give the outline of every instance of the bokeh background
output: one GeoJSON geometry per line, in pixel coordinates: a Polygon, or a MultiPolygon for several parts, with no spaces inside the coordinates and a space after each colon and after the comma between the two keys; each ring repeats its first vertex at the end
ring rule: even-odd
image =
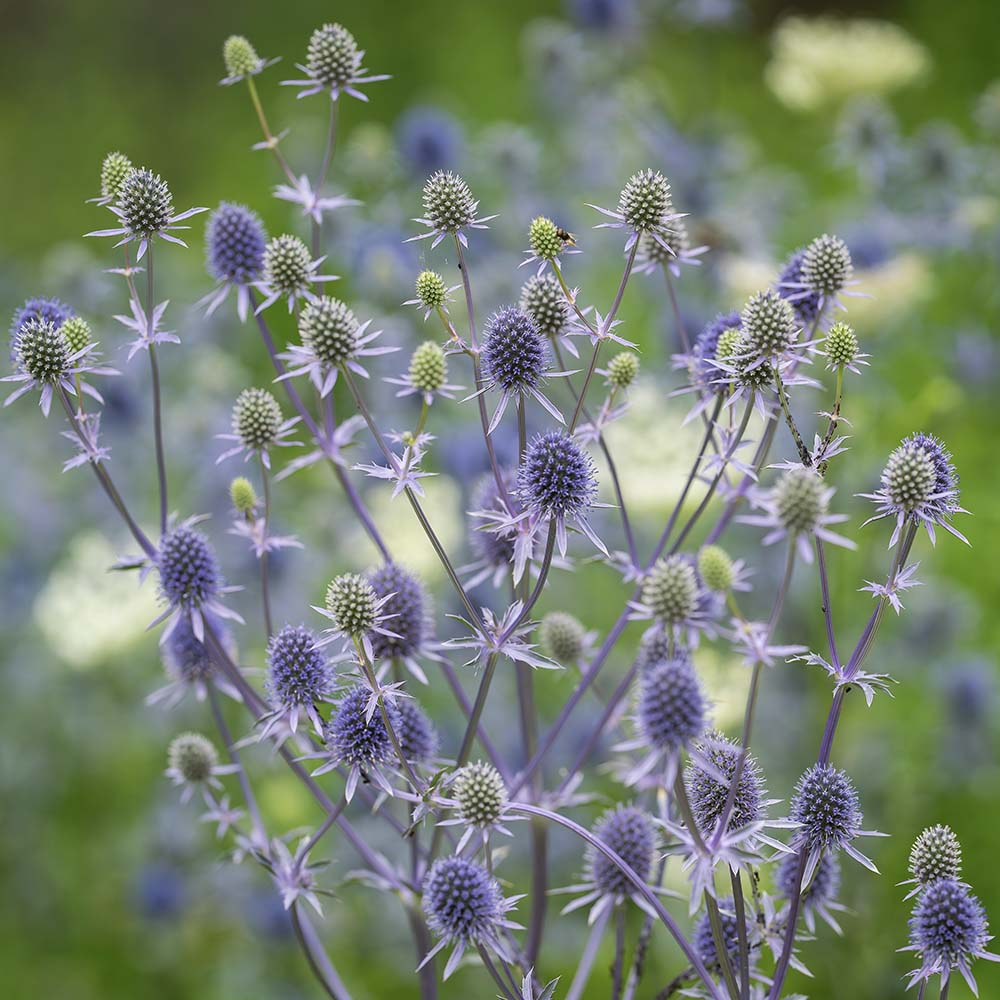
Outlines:
{"type": "MultiPolygon", "coordinates": [[[[769,281],[786,253],[826,230],[848,239],[868,298],[850,301],[851,317],[874,366],[849,385],[846,409],[857,434],[833,475],[853,535],[868,511],[852,494],[873,488],[883,459],[904,433],[924,428],[945,438],[962,474],[971,550],[951,539],[919,547],[923,585],[883,630],[870,665],[901,680],[896,697],[867,710],[852,696],[834,756],[858,778],[868,825],[893,833],[874,848],[883,876],[845,872],[846,935],[804,947],[811,997],[874,1000],[903,995],[907,909],[899,889],[910,841],[929,822],[950,822],[965,845],[967,877],[1000,922],[997,652],[1000,647],[1000,471],[996,460],[1000,233],[1000,63],[993,0],[786,5],[782,0],[543,0],[302,3],[8,0],[0,5],[0,310],[10,313],[29,295],[58,295],[88,318],[111,355],[124,338],[110,315],[126,306],[108,241],[83,241],[81,233],[109,224],[93,204],[103,154],[119,148],[169,179],[178,207],[237,199],[257,208],[274,234],[303,226],[269,191],[277,179],[271,159],[248,148],[259,136],[244,88],[220,89],[222,40],[235,30],[283,62],[258,80],[273,125],[293,128],[285,147],[293,163],[316,170],[326,105],[279,86],[320,20],[342,20],[391,81],[371,87],[371,105],[346,101],[333,184],[366,204],[338,215],[325,234],[342,294],[404,346],[423,336],[418,314],[400,306],[420,265],[454,268],[449,255],[406,244],[424,175],[438,165],[461,169],[497,224],[473,240],[471,263],[481,310],[513,298],[525,273],[515,269],[528,220],[543,210],[579,234],[586,253],[571,265],[591,301],[607,301],[620,272],[618,237],[594,232],[586,200],[610,205],[630,172],[650,164],[667,172],[696,242],[712,249],[679,283],[682,314],[691,331],[769,281]],[[846,32],[826,15],[876,18],[896,27],[846,32]]],[[[0,996],[210,1000],[316,997],[265,875],[248,863],[235,869],[162,776],[165,746],[177,730],[208,725],[194,703],[168,714],[143,706],[162,678],[155,636],[142,631],[155,612],[153,587],[105,571],[128,543],[84,471],[61,476],[59,427],[24,401],[0,420],[0,449],[7,474],[0,505],[3,598],[0,602],[0,996]]],[[[182,513],[213,512],[213,532],[231,581],[253,583],[249,555],[225,533],[227,468],[212,464],[235,392],[269,377],[259,340],[226,309],[206,323],[192,305],[211,285],[203,269],[203,223],[196,219],[188,251],[168,247],[158,255],[159,288],[185,346],[164,351],[173,506],[182,513]]],[[[685,401],[668,398],[676,333],[661,280],[636,277],[621,315],[643,352],[644,376],[614,440],[647,545],[677,492],[689,440],[676,432],[685,401]]],[[[293,478],[278,494],[279,522],[311,545],[277,562],[279,616],[299,621],[332,573],[368,565],[374,556],[323,469],[293,478]]],[[[346,881],[330,904],[322,932],[357,999],[413,995],[411,944],[397,903],[346,881]]],[[[767,674],[755,747],[780,798],[815,752],[829,697],[822,677],[788,664],[767,674]]],[[[113,386],[106,420],[117,477],[147,519],[153,509],[146,385],[138,364],[113,386]]],[[[481,469],[463,410],[437,416],[441,444],[429,501],[448,543],[463,553],[468,484],[481,469]]],[[[831,556],[836,614],[845,638],[857,633],[870,602],[857,588],[884,570],[886,530],[867,527],[858,552],[831,556]]],[[[624,592],[614,575],[596,568],[556,576],[544,610],[563,606],[598,630],[612,622],[624,592]]],[[[449,612],[452,599],[407,512],[367,489],[376,517],[449,612]]],[[[259,752],[260,798],[279,829],[314,822],[309,803],[259,752]]],[[[719,723],[734,729],[747,677],[717,649],[699,657],[717,700],[719,723]]],[[[800,572],[781,634],[821,649],[819,599],[813,576],[800,572]]],[[[552,923],[545,973],[570,975],[584,929],[574,918],[552,923]]],[[[756,531],[737,529],[730,545],[756,564],[762,605],[780,554],[758,552],[756,531]]],[[[658,935],[645,993],[680,966],[676,950],[658,935]]],[[[452,751],[461,726],[436,686],[426,699],[452,751]]],[[[552,714],[575,682],[570,674],[542,682],[542,710],[552,714]]],[[[558,885],[581,867],[577,844],[556,837],[558,885]]],[[[260,629],[250,626],[238,636],[245,662],[261,662],[260,629]]],[[[344,879],[356,861],[330,837],[334,880],[344,879]]],[[[552,761],[556,768],[588,732],[585,712],[552,761]]],[[[1000,967],[979,965],[982,996],[1000,996],[1000,967]]],[[[631,629],[608,670],[623,670],[638,638],[631,629]]],[[[380,393],[386,424],[410,411],[380,393]]],[[[450,996],[471,995],[476,974],[460,973],[450,996]]],[[[589,786],[615,799],[624,795],[605,774],[589,786]]],[[[608,990],[599,960],[590,995],[608,990]]],[[[379,375],[397,374],[393,359],[375,366],[379,375]]],[[[253,586],[237,602],[253,613],[253,586]]]]}

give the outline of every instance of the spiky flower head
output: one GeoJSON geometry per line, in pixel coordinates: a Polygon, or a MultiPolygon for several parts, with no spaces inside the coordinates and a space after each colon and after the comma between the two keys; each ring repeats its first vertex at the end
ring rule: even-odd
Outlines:
{"type": "Polygon", "coordinates": [[[845,242],[835,235],[823,234],[815,239],[807,246],[802,260],[801,269],[802,279],[808,288],[824,295],[833,295],[842,290],[851,277],[853,268],[850,252],[845,242]]]}
{"type": "Polygon", "coordinates": [[[325,655],[317,647],[318,637],[313,631],[302,625],[294,626],[289,624],[285,626],[269,640],[267,652],[268,667],[267,688],[269,697],[281,706],[289,707],[313,705],[322,700],[329,693],[333,679],[332,671],[325,655]]]}
{"type": "Polygon", "coordinates": [[[486,379],[505,391],[512,392],[536,388],[550,364],[550,353],[533,317],[520,309],[513,307],[504,307],[493,314],[486,323],[482,353],[483,373],[486,379]]]}
{"type": "Polygon", "coordinates": [[[326,591],[326,607],[337,629],[350,636],[360,636],[372,630],[376,622],[377,605],[378,599],[372,584],[362,576],[354,574],[343,574],[332,580],[326,591]]]}
{"type": "Polygon", "coordinates": [[[698,572],[703,582],[708,589],[718,592],[727,592],[732,586],[735,575],[733,561],[726,551],[717,545],[705,545],[699,550],[697,563],[698,572]]]}
{"type": "Polygon", "coordinates": [[[21,328],[29,319],[46,320],[52,323],[58,329],[70,318],[74,315],[73,309],[56,298],[28,298],[22,306],[14,311],[10,327],[10,333],[15,340],[21,328]]]}
{"type": "Polygon", "coordinates": [[[905,512],[910,512],[926,504],[937,489],[937,471],[932,450],[926,447],[914,437],[905,440],[892,452],[882,473],[881,482],[891,503],[905,512]]]}
{"type": "Polygon", "coordinates": [[[171,675],[187,683],[192,684],[206,680],[215,670],[215,665],[205,644],[195,635],[190,622],[186,619],[181,619],[171,631],[162,644],[161,649],[165,666],[171,675]]]}
{"type": "Polygon", "coordinates": [[[839,320],[830,329],[825,340],[824,349],[831,365],[836,366],[848,366],[855,361],[859,353],[859,343],[855,332],[849,324],[839,320]]]}
{"type": "Polygon", "coordinates": [[[147,168],[133,168],[125,176],[120,185],[117,202],[121,215],[122,224],[131,235],[147,240],[167,227],[173,214],[172,196],[167,184],[160,176],[147,168]]]}
{"type": "Polygon", "coordinates": [[[828,492],[821,477],[812,468],[796,467],[783,472],[773,487],[773,498],[776,515],[782,526],[789,532],[810,532],[820,525],[828,507],[828,492]]]}
{"type": "MultiPolygon", "coordinates": [[[[820,906],[824,906],[836,900],[839,893],[841,878],[841,865],[838,853],[834,851],[826,851],[822,856],[808,885],[801,888],[801,901],[805,913],[820,906]]],[[[777,890],[788,899],[800,888],[798,875],[799,861],[799,854],[784,854],[775,877],[777,890]]]]}
{"type": "Polygon", "coordinates": [[[159,573],[161,591],[170,604],[188,608],[195,608],[217,597],[222,585],[222,575],[213,549],[206,535],[188,526],[182,524],[165,534],[160,542],[157,564],[159,573]]]}
{"type": "Polygon", "coordinates": [[[368,575],[368,581],[376,598],[387,598],[380,613],[388,618],[388,629],[396,635],[388,636],[376,631],[371,636],[371,642],[376,658],[405,658],[417,654],[421,649],[427,636],[428,626],[427,597],[423,586],[418,578],[396,563],[386,563],[368,575]]]}
{"type": "Polygon", "coordinates": [[[637,378],[639,371],[639,361],[637,355],[630,351],[622,351],[612,357],[607,366],[607,382],[614,389],[621,390],[629,387],[637,378]]]}
{"type": "Polygon", "coordinates": [[[430,929],[438,936],[459,942],[492,940],[503,917],[505,907],[499,884],[480,863],[457,856],[438,858],[428,871],[423,884],[422,906],[430,929]]]}
{"type": "Polygon", "coordinates": [[[555,260],[564,247],[564,241],[560,234],[559,227],[550,218],[539,216],[533,219],[529,227],[529,245],[534,255],[538,258],[549,261],[555,260]]]}
{"type": "Polygon", "coordinates": [[[258,215],[246,206],[224,201],[210,216],[206,233],[208,269],[215,278],[242,284],[246,284],[258,278],[264,266],[267,241],[266,233],[258,215]]]}
{"type": "Polygon", "coordinates": [[[948,825],[936,825],[927,828],[919,835],[912,847],[909,858],[909,871],[919,885],[924,886],[941,879],[958,879],[962,865],[961,845],[955,834],[948,825]]]}
{"type": "MultiPolygon", "coordinates": [[[[367,720],[366,712],[371,692],[366,686],[358,684],[348,690],[338,702],[334,711],[324,728],[324,742],[336,758],[349,766],[364,769],[387,763],[394,759],[394,749],[381,712],[377,711],[367,720]]],[[[387,703],[386,707],[394,732],[396,715],[395,706],[387,703]]]]}
{"type": "MultiPolygon", "coordinates": [[[[699,765],[694,757],[685,769],[684,782],[696,824],[703,834],[711,833],[722,816],[741,753],[741,745],[718,732],[712,732],[698,747],[699,754],[716,769],[710,772],[699,765]],[[725,782],[719,782],[716,773],[725,778],[725,782]]],[[[741,772],[726,832],[734,832],[763,819],[765,812],[763,774],[753,754],[748,753],[741,772]]]]}
{"type": "Polygon", "coordinates": [[[238,512],[245,515],[250,514],[257,506],[258,498],[254,488],[250,481],[245,477],[235,477],[230,484],[229,492],[231,503],[238,512]]]}
{"type": "Polygon", "coordinates": [[[693,665],[687,656],[664,660],[650,667],[642,674],[636,712],[636,717],[642,734],[653,748],[672,752],[688,746],[704,732],[707,718],[707,702],[693,665]]]}
{"type": "Polygon", "coordinates": [[[443,349],[436,342],[428,340],[417,347],[411,356],[408,373],[411,384],[418,391],[424,393],[434,393],[446,384],[448,370],[447,359],[443,349]]]}
{"type": "Polygon", "coordinates": [[[252,75],[258,71],[263,61],[247,38],[241,35],[230,35],[225,41],[223,47],[223,59],[227,77],[234,78],[252,75]]]}
{"type": "Polygon", "coordinates": [[[586,631],[582,623],[574,616],[566,612],[554,611],[545,615],[539,627],[539,641],[546,653],[561,664],[576,664],[583,654],[586,638],[586,631]]]}
{"type": "Polygon", "coordinates": [[[823,850],[842,847],[850,842],[858,833],[862,817],[857,792],[849,776],[845,771],[828,764],[817,764],[807,770],[799,779],[790,807],[789,818],[801,824],[794,837],[798,844],[807,849],[819,848],[823,850]]]}
{"type": "Polygon", "coordinates": [[[535,438],[529,444],[518,473],[518,488],[521,496],[529,508],[538,513],[546,512],[557,517],[579,514],[593,503],[597,489],[595,472],[591,457],[564,431],[552,431],[535,438]]]}
{"type": "Polygon", "coordinates": [[[119,197],[122,185],[126,177],[133,168],[133,165],[129,158],[119,151],[114,151],[107,154],[102,163],[100,175],[100,190],[102,198],[117,201],[119,197]]]}
{"type": "Polygon", "coordinates": [[[639,256],[645,261],[660,265],[669,264],[686,251],[690,249],[690,239],[688,231],[683,219],[675,218],[670,221],[669,225],[662,230],[659,240],[649,234],[644,235],[640,243],[639,256]]]}
{"type": "MultiPolygon", "coordinates": [[[[641,879],[646,880],[651,873],[656,845],[656,836],[651,818],[646,812],[634,806],[622,804],[602,814],[592,829],[593,835],[618,854],[622,859],[641,879]]],[[[588,879],[600,892],[615,896],[623,895],[630,892],[632,885],[622,871],[602,853],[588,845],[586,861],[588,879]]]]}
{"type": "Polygon", "coordinates": [[[415,294],[421,305],[428,309],[435,309],[444,305],[447,297],[447,286],[442,276],[437,272],[430,270],[424,270],[417,277],[415,283],[415,294]]]}
{"type": "Polygon", "coordinates": [[[672,206],[670,185],[665,176],[658,171],[647,169],[633,175],[620,193],[618,210],[626,223],[634,230],[640,232],[659,232],[664,228],[666,216],[671,213],[672,206]]]}
{"type": "Polygon", "coordinates": [[[956,879],[943,879],[929,885],[920,895],[909,922],[911,948],[922,955],[924,968],[929,975],[935,972],[947,973],[950,969],[967,967],[970,958],[983,955],[990,939],[986,914],[980,902],[966,885],[956,879]]]}
{"type": "Polygon", "coordinates": [[[318,359],[331,367],[337,367],[349,359],[356,351],[360,325],[353,311],[341,300],[327,296],[322,296],[307,304],[300,317],[299,330],[303,343],[310,348],[318,359]]]}
{"type": "Polygon", "coordinates": [[[188,732],[177,735],[171,742],[168,751],[168,763],[172,772],[178,775],[186,782],[193,785],[202,784],[209,781],[218,762],[218,753],[210,740],[198,733],[188,732]]]}
{"type": "Polygon", "coordinates": [[[662,628],[655,628],[647,631],[642,637],[636,657],[636,663],[641,671],[645,671],[672,657],[671,648],[673,644],[671,633],[667,630],[662,628]]]}
{"type": "MultiPolygon", "coordinates": [[[[727,362],[744,353],[743,348],[743,332],[739,325],[739,318],[737,313],[736,324],[721,331],[718,336],[716,343],[714,356],[717,361],[727,362]]],[[[769,366],[763,364],[760,368],[765,368],[770,372],[769,366]]]]}
{"type": "Polygon", "coordinates": [[[668,624],[678,623],[687,620],[697,608],[698,586],[695,570],[688,559],[678,553],[658,560],[649,572],[642,584],[641,599],[643,604],[650,608],[654,617],[668,624]]]}
{"type": "Polygon", "coordinates": [[[456,773],[452,786],[453,794],[459,805],[459,810],[463,819],[470,824],[482,827],[492,826],[499,820],[508,800],[508,793],[503,779],[494,766],[486,762],[478,761],[464,766],[456,773]]]}
{"type": "Polygon", "coordinates": [[[735,311],[718,315],[704,327],[696,337],[691,353],[690,368],[692,379],[699,383],[715,381],[720,375],[719,369],[710,362],[714,360],[727,360],[718,354],[720,339],[727,330],[738,329],[740,320],[739,313],[735,311]]]}
{"type": "Polygon", "coordinates": [[[242,391],[237,398],[232,411],[232,423],[233,431],[239,438],[245,448],[257,450],[265,449],[274,443],[282,423],[282,413],[278,401],[268,390],[257,388],[249,388],[242,391]]]}
{"type": "Polygon", "coordinates": [[[342,87],[354,80],[359,72],[363,55],[351,33],[338,23],[326,23],[312,33],[307,48],[306,66],[310,75],[327,87],[342,87]]]}
{"type": "Polygon", "coordinates": [[[424,710],[413,698],[399,699],[396,705],[397,719],[394,723],[394,730],[405,758],[412,763],[425,763],[435,756],[439,750],[440,740],[437,730],[424,710]]]}
{"type": "Polygon", "coordinates": [[[778,292],[768,289],[757,293],[748,300],[741,313],[741,322],[746,341],[755,357],[779,355],[788,349],[794,341],[798,328],[793,308],[778,292]]]}
{"type": "Polygon", "coordinates": [[[302,292],[307,288],[310,280],[312,260],[309,249],[302,240],[292,235],[284,234],[270,240],[265,247],[263,258],[263,268],[264,280],[270,289],[281,297],[291,296],[302,292]]]}
{"type": "Polygon", "coordinates": [[[475,220],[477,204],[469,187],[462,177],[449,171],[438,171],[432,174],[425,183],[423,189],[423,205],[425,217],[434,231],[455,233],[475,220]]]}
{"type": "MultiPolygon", "coordinates": [[[[700,917],[695,926],[692,942],[702,961],[710,969],[719,965],[719,958],[710,916],[706,911],[700,917]]],[[[725,948],[730,960],[739,955],[739,926],[735,913],[734,900],[730,897],[719,900],[717,904],[722,928],[722,935],[725,948]]]]}
{"type": "Polygon", "coordinates": [[[89,323],[80,316],[71,316],[59,328],[59,332],[65,340],[70,354],[75,354],[85,348],[92,343],[92,333],[89,323]]]}
{"type": "Polygon", "coordinates": [[[558,337],[565,332],[569,321],[569,304],[557,279],[552,274],[544,273],[531,276],[521,289],[519,301],[520,309],[532,317],[541,333],[550,338],[558,337]]]}
{"type": "MultiPolygon", "coordinates": [[[[509,568],[514,559],[514,538],[489,531],[476,530],[474,526],[469,533],[470,546],[478,558],[493,570],[509,568]]],[[[502,503],[496,477],[492,474],[486,474],[480,478],[472,494],[472,509],[485,511],[501,509],[502,503]]],[[[514,470],[502,470],[501,475],[507,492],[512,490],[516,477],[514,470]]]]}
{"type": "Polygon", "coordinates": [[[777,278],[776,287],[780,295],[789,301],[800,325],[810,327],[820,314],[823,298],[821,293],[807,287],[802,275],[802,266],[806,251],[804,247],[793,252],[784,265],[777,278]]]}
{"type": "Polygon", "coordinates": [[[29,318],[21,326],[15,340],[15,355],[19,368],[38,382],[45,383],[55,383],[65,376],[69,368],[70,349],[65,338],[57,327],[50,321],[45,319],[29,318]]]}

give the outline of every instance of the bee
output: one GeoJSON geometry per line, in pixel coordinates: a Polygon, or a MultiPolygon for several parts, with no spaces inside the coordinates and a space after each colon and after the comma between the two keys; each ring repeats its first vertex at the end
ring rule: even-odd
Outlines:
{"type": "Polygon", "coordinates": [[[556,230],[556,235],[566,244],[570,246],[575,246],[575,235],[560,227],[556,230]]]}

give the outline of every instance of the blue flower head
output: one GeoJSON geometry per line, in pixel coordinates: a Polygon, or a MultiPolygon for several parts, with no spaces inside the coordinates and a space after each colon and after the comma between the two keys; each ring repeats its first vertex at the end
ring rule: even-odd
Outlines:
{"type": "Polygon", "coordinates": [[[394,635],[373,633],[371,639],[376,658],[404,659],[418,654],[427,636],[428,624],[427,598],[421,582],[413,575],[395,563],[387,563],[368,575],[368,580],[378,598],[387,598],[381,612],[389,619],[389,628],[394,635]]]}
{"type": "MultiPolygon", "coordinates": [[[[731,784],[735,776],[741,749],[740,745],[715,731],[699,747],[700,755],[716,768],[713,773],[699,765],[697,758],[692,759],[685,771],[684,782],[696,824],[703,835],[710,834],[722,816],[731,784]],[[726,779],[725,783],[718,781],[717,773],[726,779]]],[[[755,758],[748,754],[742,768],[726,832],[734,832],[763,820],[766,814],[765,793],[762,772],[755,758]]]]}
{"type": "Polygon", "coordinates": [[[460,158],[463,144],[463,135],[461,125],[451,114],[439,108],[420,106],[409,109],[401,118],[397,127],[397,140],[400,153],[404,161],[416,176],[425,177],[435,171],[455,165],[460,158]]]}
{"type": "Polygon", "coordinates": [[[259,216],[247,207],[224,201],[210,216],[206,232],[208,269],[215,278],[239,285],[246,285],[259,277],[263,268],[267,236],[259,216]]]}
{"type": "Polygon", "coordinates": [[[722,372],[711,363],[715,360],[720,338],[725,331],[740,328],[740,313],[733,311],[728,313],[720,314],[707,324],[698,335],[693,346],[691,363],[692,375],[697,383],[706,383],[717,380],[722,372]]]}
{"type": "Polygon", "coordinates": [[[223,580],[215,553],[207,537],[202,533],[186,525],[179,525],[161,538],[157,564],[159,572],[161,591],[170,604],[187,609],[196,608],[213,601],[221,592],[223,580]]]}
{"type": "Polygon", "coordinates": [[[800,325],[808,328],[816,319],[820,313],[822,304],[822,293],[812,289],[805,289],[802,268],[806,248],[802,247],[793,252],[784,265],[778,277],[776,285],[778,293],[791,304],[800,325]]]}
{"type": "MultiPolygon", "coordinates": [[[[328,749],[343,763],[363,769],[388,763],[392,760],[394,752],[390,737],[380,712],[376,711],[369,720],[365,717],[370,695],[369,688],[357,684],[349,690],[338,703],[334,713],[325,726],[324,738],[328,749]]],[[[390,721],[395,731],[395,708],[387,705],[390,721]]]]}
{"type": "Polygon", "coordinates": [[[434,725],[422,707],[413,698],[403,698],[395,705],[399,718],[393,725],[403,753],[407,760],[413,763],[425,763],[435,757],[440,747],[440,737],[434,725]]]}
{"type": "Polygon", "coordinates": [[[529,445],[518,473],[518,490],[526,505],[535,512],[550,514],[558,518],[583,513],[594,503],[597,490],[595,471],[591,457],[564,431],[551,431],[534,439],[529,445]]]}
{"type": "Polygon", "coordinates": [[[329,692],[333,681],[332,671],[326,657],[317,646],[318,637],[313,631],[302,625],[294,626],[289,624],[284,626],[269,642],[267,654],[268,662],[267,690],[270,698],[281,706],[290,707],[309,706],[323,700],[329,692]]]}
{"type": "MultiPolygon", "coordinates": [[[[620,805],[606,813],[598,820],[593,829],[593,835],[618,854],[627,865],[643,880],[648,879],[652,868],[656,846],[656,836],[651,818],[646,812],[634,806],[620,805]]],[[[588,880],[601,892],[615,897],[630,894],[633,885],[615,864],[602,853],[588,846],[587,857],[588,880]]]]}
{"type": "Polygon", "coordinates": [[[707,702],[694,668],[687,656],[662,661],[650,667],[642,674],[636,716],[641,732],[651,747],[672,752],[688,746],[705,731],[707,712],[707,702]]]}
{"type": "MultiPolygon", "coordinates": [[[[699,919],[695,927],[692,942],[702,961],[709,969],[719,966],[718,954],[710,917],[706,911],[699,919]]],[[[729,897],[718,901],[718,905],[725,947],[730,959],[734,959],[739,953],[739,934],[733,899],[729,897]]]]}
{"type": "Polygon", "coordinates": [[[491,315],[486,325],[482,357],[484,378],[489,384],[508,393],[537,388],[551,361],[549,350],[536,322],[530,313],[514,307],[506,307],[491,315]]]}
{"type": "Polygon", "coordinates": [[[848,774],[830,765],[814,765],[801,776],[791,803],[790,818],[801,825],[795,836],[796,844],[810,849],[818,847],[824,850],[843,847],[857,835],[861,820],[858,794],[848,774]]]}

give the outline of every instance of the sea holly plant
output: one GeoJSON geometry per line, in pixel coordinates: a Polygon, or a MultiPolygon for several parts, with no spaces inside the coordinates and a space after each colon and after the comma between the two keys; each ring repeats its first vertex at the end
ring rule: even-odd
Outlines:
{"type": "MultiPolygon", "coordinates": [[[[579,1000],[598,975],[600,949],[611,948],[611,997],[632,999],[642,983],[660,997],[744,1000],[789,998],[788,971],[803,973],[823,931],[850,934],[850,911],[838,897],[843,862],[856,861],[873,879],[892,850],[864,826],[865,775],[847,773],[835,753],[839,720],[891,690],[894,678],[865,670],[888,606],[899,616],[916,578],[915,548],[945,532],[965,542],[954,522],[964,512],[953,456],[929,430],[887,444],[879,481],[858,480],[841,460],[851,392],[870,361],[842,308],[857,284],[847,243],[826,233],[793,254],[771,282],[690,337],[679,323],[672,389],[660,396],[662,416],[694,443],[665,522],[642,524],[610,443],[629,431],[630,390],[650,372],[621,313],[635,274],[663,270],[673,305],[681,267],[707,259],[673,205],[668,162],[636,170],[590,235],[574,237],[548,216],[520,219],[530,272],[517,301],[498,305],[478,328],[477,257],[489,223],[470,184],[452,168],[433,172],[412,210],[434,265],[412,273],[420,346],[393,343],[363,305],[328,291],[327,262],[343,256],[325,221],[357,200],[327,191],[344,95],[366,102],[374,82],[355,37],[341,24],[324,24],[308,39],[297,95],[326,95],[330,119],[317,173],[294,169],[270,126],[257,85],[273,64],[239,35],[224,43],[226,99],[246,86],[254,117],[282,178],[273,196],[296,205],[283,234],[269,238],[255,208],[224,201],[208,218],[200,319],[235,299],[235,319],[248,328],[239,352],[258,351],[272,378],[219,403],[232,416],[205,437],[205,461],[244,459],[222,502],[232,507],[231,533],[249,541],[258,572],[245,583],[249,622],[234,612],[212,525],[193,511],[171,514],[165,424],[172,408],[161,392],[157,348],[195,353],[194,339],[164,329],[167,303],[156,296],[153,260],[201,208],[176,213],[167,180],[115,150],[100,164],[98,201],[120,224],[88,235],[117,237],[107,261],[126,284],[121,323],[134,338],[125,351],[148,354],[159,521],[136,509],[115,478],[101,424],[101,381],[118,373],[100,362],[88,321],[56,299],[29,298],[13,319],[11,402],[32,396],[76,450],[66,469],[88,468],[138,547],[118,564],[155,586],[163,609],[155,621],[168,682],[148,703],[168,711],[187,696],[215,736],[180,731],[169,744],[167,776],[237,862],[257,864],[287,911],[319,993],[340,1000],[367,993],[337,972],[339,940],[323,926],[327,907],[349,908],[358,885],[401,907],[414,937],[413,987],[426,1000],[448,993],[452,975],[474,982],[449,995],[497,995],[508,1000],[579,1000]],[[292,621],[273,618],[271,552],[284,548],[284,581],[295,580],[297,537],[272,531],[294,511],[287,474],[315,463],[332,468],[331,502],[351,513],[376,550],[376,566],[361,565],[340,538],[329,550],[326,593],[300,593],[292,621]],[[831,698],[826,726],[797,783],[772,797],[756,742],[755,711],[762,686],[803,663],[824,668],[831,698]],[[439,472],[456,424],[474,472],[463,549],[445,544],[421,481],[439,472]],[[885,571],[859,585],[875,602],[855,638],[833,610],[825,547],[858,548],[884,551],[885,571]],[[260,803],[250,749],[267,745],[315,810],[306,832],[280,829],[260,803]],[[395,550],[367,499],[378,494],[424,538],[448,585],[438,614],[424,582],[395,550]],[[599,573],[611,568],[617,619],[602,633],[553,598],[553,575],[599,573]],[[706,656],[723,654],[747,671],[747,695],[741,728],[724,733],[702,671],[706,656]],[[817,651],[795,641],[784,613],[793,581],[818,593],[827,648],[817,651]],[[583,247],[593,262],[624,260],[610,303],[589,303],[575,266],[583,247]],[[647,953],[671,939],[682,957],[670,982],[652,982],[647,953]],[[552,834],[572,842],[578,879],[558,888],[552,834]],[[501,676],[517,687],[515,722],[493,732],[501,676]],[[571,969],[559,968],[547,942],[577,940],[571,969]],[[874,509],[863,526],[848,502],[853,490],[874,509]],[[567,676],[554,717],[538,708],[567,676]],[[354,823],[382,824],[378,850],[354,823]],[[353,865],[343,886],[328,864],[332,857],[353,865]],[[239,636],[263,660],[237,658],[239,636]],[[558,891],[571,897],[558,913],[547,902],[558,891]],[[782,570],[772,578],[768,553],[778,551],[782,570]],[[821,407],[814,426],[795,415],[821,407]]],[[[974,963],[992,959],[985,911],[962,878],[960,846],[947,826],[922,833],[910,857],[910,946],[920,964],[908,977],[923,998],[935,979],[945,997],[956,972],[974,989],[974,963]]],[[[519,253],[507,261],[516,288],[519,253]]],[[[8,419],[34,418],[24,406],[8,419]]]]}

